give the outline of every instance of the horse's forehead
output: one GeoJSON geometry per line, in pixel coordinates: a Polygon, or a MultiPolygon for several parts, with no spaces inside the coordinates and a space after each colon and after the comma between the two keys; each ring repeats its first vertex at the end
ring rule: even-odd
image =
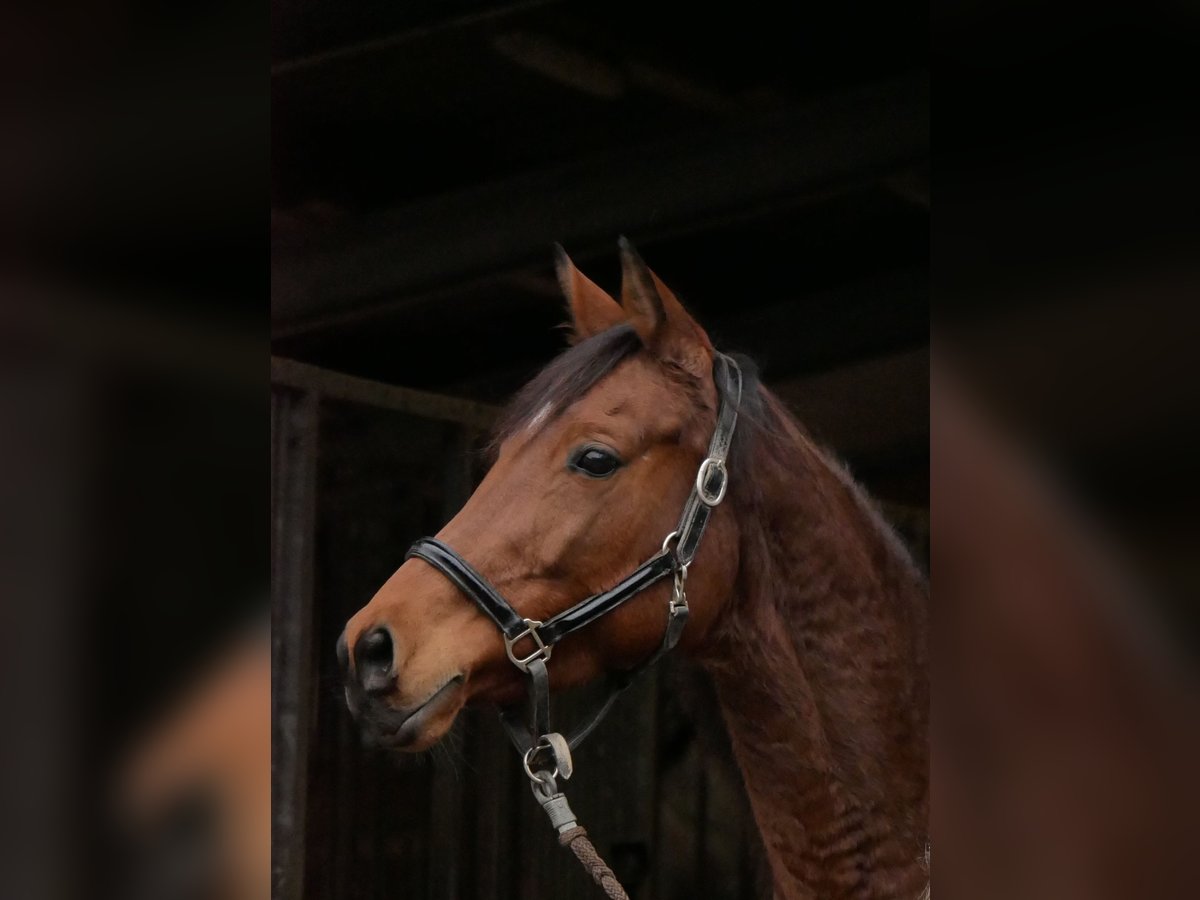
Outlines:
{"type": "Polygon", "coordinates": [[[638,435],[662,428],[671,428],[677,425],[681,410],[676,398],[662,376],[632,367],[628,367],[599,382],[561,417],[561,425],[566,434],[595,426],[638,435]]]}
{"type": "Polygon", "coordinates": [[[681,411],[677,396],[661,373],[641,360],[632,359],[618,367],[607,377],[602,379],[566,408],[556,413],[556,401],[550,399],[533,413],[521,433],[521,445],[536,439],[556,441],[564,434],[569,434],[589,425],[622,423],[640,433],[651,423],[668,426],[677,420],[681,411]]]}
{"type": "Polygon", "coordinates": [[[656,408],[662,410],[673,403],[673,395],[665,378],[653,365],[647,364],[644,360],[635,358],[617,368],[610,377],[603,379],[580,400],[579,408],[590,409],[603,406],[607,409],[617,405],[630,412],[650,411],[656,408]]]}

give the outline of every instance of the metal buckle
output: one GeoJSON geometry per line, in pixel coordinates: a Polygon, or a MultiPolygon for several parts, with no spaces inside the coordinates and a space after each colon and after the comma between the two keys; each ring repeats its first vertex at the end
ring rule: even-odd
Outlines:
{"type": "Polygon", "coordinates": [[[681,564],[674,572],[672,597],[669,603],[669,611],[672,616],[676,615],[680,609],[688,610],[688,605],[685,588],[688,571],[688,564],[681,564]]]}
{"type": "Polygon", "coordinates": [[[705,506],[712,508],[721,503],[725,496],[728,483],[728,475],[725,460],[717,457],[709,456],[702,462],[697,473],[695,487],[698,498],[705,506]],[[714,496],[710,495],[707,489],[707,482],[713,469],[720,473],[720,484],[714,496]]]}
{"type": "Polygon", "coordinates": [[[543,621],[524,619],[525,630],[511,638],[504,636],[506,652],[510,660],[523,672],[528,672],[528,664],[538,659],[550,660],[553,646],[545,644],[536,629],[543,625],[543,621]],[[536,649],[528,657],[518,658],[514,652],[514,645],[527,636],[531,637],[536,645],[536,649]]]}

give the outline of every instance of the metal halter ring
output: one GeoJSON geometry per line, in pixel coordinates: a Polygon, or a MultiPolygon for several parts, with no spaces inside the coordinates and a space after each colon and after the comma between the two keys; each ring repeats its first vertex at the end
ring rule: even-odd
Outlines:
{"type": "Polygon", "coordinates": [[[547,749],[552,749],[549,744],[539,741],[539,743],[530,747],[523,755],[522,760],[524,770],[531,781],[545,785],[547,779],[551,782],[559,776],[559,770],[557,764],[551,773],[542,769],[535,773],[531,768],[530,762],[533,755],[540,750],[547,749]]]}
{"type": "Polygon", "coordinates": [[[695,485],[696,494],[701,503],[711,508],[720,504],[725,496],[728,484],[728,475],[725,460],[718,457],[709,456],[702,462],[697,473],[695,485]],[[707,482],[713,469],[720,473],[720,484],[714,496],[710,495],[707,489],[707,482]]]}
{"type": "Polygon", "coordinates": [[[673,553],[677,546],[680,535],[679,530],[674,530],[667,535],[662,544],[661,551],[662,554],[673,553]],[[676,546],[671,546],[674,541],[676,546]]]}
{"type": "Polygon", "coordinates": [[[554,646],[544,643],[537,629],[543,625],[543,621],[524,619],[525,630],[511,638],[505,636],[504,641],[507,654],[511,661],[523,672],[528,672],[528,664],[538,659],[549,660],[554,646]],[[528,657],[518,658],[514,652],[514,645],[527,636],[531,637],[537,646],[528,657]]]}

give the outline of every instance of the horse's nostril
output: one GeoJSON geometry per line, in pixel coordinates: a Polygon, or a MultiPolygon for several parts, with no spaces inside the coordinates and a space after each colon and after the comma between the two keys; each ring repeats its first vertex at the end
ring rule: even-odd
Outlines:
{"type": "Polygon", "coordinates": [[[380,693],[389,690],[392,684],[393,642],[389,631],[385,628],[380,627],[369,632],[357,641],[354,652],[355,662],[358,678],[364,689],[370,693],[380,693]]]}

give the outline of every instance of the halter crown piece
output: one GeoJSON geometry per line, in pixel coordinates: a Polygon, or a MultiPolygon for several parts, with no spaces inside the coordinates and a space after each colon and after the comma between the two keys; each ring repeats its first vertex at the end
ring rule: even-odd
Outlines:
{"type": "MultiPolygon", "coordinates": [[[[573,769],[570,751],[579,745],[606,715],[619,695],[644,671],[677,645],[689,614],[685,590],[688,568],[694,559],[711,513],[724,499],[728,485],[727,461],[736,425],[742,390],[742,373],[734,360],[722,354],[714,355],[714,378],[720,399],[717,420],[705,459],[701,463],[676,529],[666,536],[659,551],[610,589],[584,599],[544,622],[522,617],[501,594],[454,549],[433,537],[418,539],[407,552],[406,558],[418,557],[440,571],[484,612],[502,632],[508,657],[528,678],[527,720],[522,726],[520,709],[502,709],[500,719],[521,757],[536,796],[565,844],[570,833],[584,834],[556,784],[556,778],[569,779],[573,769]],[[669,575],[674,578],[665,631],[658,650],[632,670],[609,674],[607,694],[599,706],[566,736],[549,729],[549,681],[546,667],[556,643],[615,609],[669,575]]],[[[613,896],[624,896],[610,870],[597,858],[601,870],[588,864],[595,879],[613,896]]],[[[570,843],[578,856],[584,858],[579,847],[570,843]]]]}

